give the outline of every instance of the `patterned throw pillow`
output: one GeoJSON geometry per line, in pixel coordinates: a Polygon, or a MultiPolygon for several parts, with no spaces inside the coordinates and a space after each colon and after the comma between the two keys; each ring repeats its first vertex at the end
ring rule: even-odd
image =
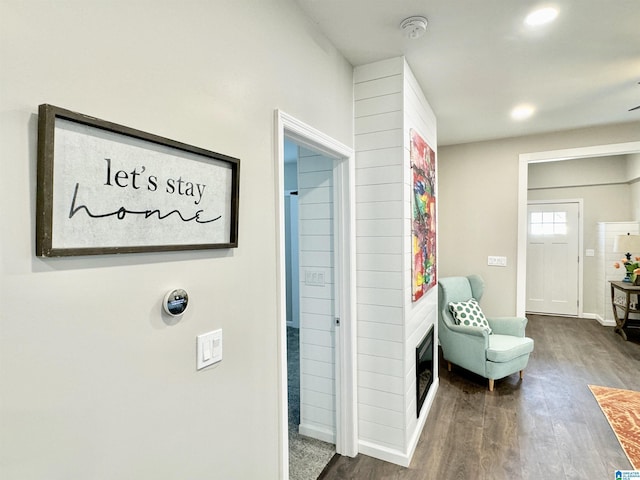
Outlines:
{"type": "Polygon", "coordinates": [[[449,308],[452,313],[457,324],[461,325],[482,327],[486,329],[490,335],[492,332],[487,320],[482,311],[476,299],[474,298],[466,302],[449,302],[449,308]]]}

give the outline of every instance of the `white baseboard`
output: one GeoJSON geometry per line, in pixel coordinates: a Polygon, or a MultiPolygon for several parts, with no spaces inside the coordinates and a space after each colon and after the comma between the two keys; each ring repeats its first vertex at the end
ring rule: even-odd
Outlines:
{"type": "Polygon", "coordinates": [[[605,319],[603,318],[599,315],[595,314],[594,317],[601,325],[606,326],[616,326],[615,320],[611,319],[605,319]]]}
{"type": "Polygon", "coordinates": [[[358,444],[360,453],[385,461],[405,467],[409,467],[427,418],[429,414],[439,386],[439,378],[436,377],[422,408],[422,412],[415,430],[412,435],[406,452],[388,447],[383,446],[364,440],[360,440],[358,444]]]}
{"type": "Polygon", "coordinates": [[[381,460],[399,465],[404,467],[408,467],[410,463],[410,459],[407,453],[401,451],[369,442],[365,440],[359,440],[358,445],[360,454],[364,454],[381,460]]]}
{"type": "Polygon", "coordinates": [[[416,448],[425,424],[428,416],[430,414],[432,405],[437,393],[439,386],[439,377],[436,376],[422,407],[421,411],[421,415],[415,430],[410,440],[408,447],[408,458],[410,463],[416,448]]]}
{"type": "Polygon", "coordinates": [[[299,434],[305,436],[317,439],[328,443],[335,444],[336,442],[336,436],[335,432],[329,429],[314,425],[304,424],[300,424],[298,428],[299,434]]]}

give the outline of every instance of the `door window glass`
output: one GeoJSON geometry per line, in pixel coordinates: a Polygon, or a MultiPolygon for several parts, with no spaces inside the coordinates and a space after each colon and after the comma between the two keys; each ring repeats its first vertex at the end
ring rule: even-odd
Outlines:
{"type": "Polygon", "coordinates": [[[530,217],[530,232],[534,235],[567,235],[567,211],[556,211],[554,212],[531,212],[530,217]]]}

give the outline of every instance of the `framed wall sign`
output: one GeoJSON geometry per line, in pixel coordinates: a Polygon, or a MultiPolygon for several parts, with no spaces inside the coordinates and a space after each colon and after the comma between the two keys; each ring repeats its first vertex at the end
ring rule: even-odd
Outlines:
{"type": "Polygon", "coordinates": [[[45,104],[39,107],[37,185],[36,252],[37,256],[65,256],[223,248],[235,248],[238,242],[239,160],[234,158],[53,106],[45,104]]]}

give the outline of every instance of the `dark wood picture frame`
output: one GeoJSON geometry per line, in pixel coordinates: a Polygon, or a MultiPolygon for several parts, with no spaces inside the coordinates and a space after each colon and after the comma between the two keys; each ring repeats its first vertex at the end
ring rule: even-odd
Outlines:
{"type": "Polygon", "coordinates": [[[36,213],[36,255],[47,257],[233,248],[238,246],[239,178],[240,159],[193,146],[47,104],[39,105],[36,213]],[[110,148],[121,157],[120,170],[112,162],[110,148]],[[197,183],[193,177],[206,179],[208,183],[197,183]],[[86,204],[76,199],[81,195],[86,204]],[[183,179],[183,171],[190,180],[183,179]],[[98,167],[102,170],[98,179],[98,167]]]}

